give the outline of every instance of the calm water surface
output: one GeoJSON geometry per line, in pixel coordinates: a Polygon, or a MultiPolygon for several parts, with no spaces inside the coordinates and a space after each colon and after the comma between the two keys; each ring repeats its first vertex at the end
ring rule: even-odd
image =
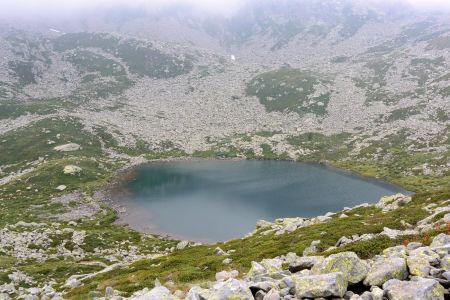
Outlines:
{"type": "Polygon", "coordinates": [[[381,196],[405,191],[395,186],[379,181],[370,180],[333,169],[318,165],[273,161],[181,161],[171,162],[151,163],[138,168],[136,178],[127,183],[128,193],[120,200],[128,209],[129,214],[125,219],[133,228],[198,241],[210,242],[240,237],[253,230],[257,221],[261,219],[272,220],[282,217],[307,217],[320,215],[330,211],[337,211],[346,206],[352,206],[366,202],[376,202],[381,196]]]}

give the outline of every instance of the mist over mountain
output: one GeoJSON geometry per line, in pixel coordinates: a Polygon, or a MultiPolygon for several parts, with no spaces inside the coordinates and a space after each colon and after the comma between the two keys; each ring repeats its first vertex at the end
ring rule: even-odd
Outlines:
{"type": "Polygon", "coordinates": [[[442,300],[450,294],[449,256],[450,180],[450,2],[442,0],[256,0],[236,1],[176,0],[164,1],[88,0],[66,1],[44,0],[3,0],[0,4],[0,240],[0,299],[280,299],[336,297],[348,299],[397,299],[394,293],[403,293],[407,299],[442,300]],[[152,222],[155,212],[140,206],[153,188],[159,192],[158,216],[168,228],[176,222],[182,232],[215,225],[228,238],[230,228],[243,229],[237,220],[232,225],[224,210],[232,217],[239,211],[247,226],[260,212],[272,219],[280,215],[264,214],[266,210],[296,214],[292,209],[321,211],[343,206],[338,195],[349,181],[356,185],[347,187],[352,202],[365,203],[369,186],[377,193],[404,191],[405,195],[384,196],[377,204],[365,204],[317,217],[299,217],[259,221],[255,230],[243,238],[210,246],[156,235],[165,232],[152,222]],[[189,171],[176,163],[221,159],[221,170],[215,164],[197,165],[189,171]],[[331,189],[326,201],[319,201],[304,190],[331,189]],[[344,259],[335,265],[344,275],[326,270],[327,261],[344,259]],[[149,174],[135,166],[157,162],[158,167],[149,174]],[[128,199],[132,180],[143,193],[128,199]],[[360,174],[356,177],[331,170],[325,164],[360,174]],[[283,202],[276,197],[287,189],[292,197],[283,202]],[[240,167],[230,174],[229,160],[237,160],[240,167]],[[194,214],[187,216],[193,200],[200,200],[194,214]],[[234,206],[228,195],[235,190],[236,200],[244,206],[234,206]],[[327,285],[318,292],[310,287],[318,281],[327,285]],[[303,193],[303,205],[295,205],[298,193],[303,193]],[[166,169],[166,161],[176,161],[174,170],[166,169]],[[314,163],[306,169],[292,161],[314,163]],[[167,209],[171,195],[180,200],[167,209]],[[241,159],[274,161],[244,163],[241,159]],[[287,172],[293,166],[303,172],[287,172]],[[212,189],[207,193],[198,192],[205,187],[212,189]],[[259,198],[268,198],[265,207],[259,198]]]}

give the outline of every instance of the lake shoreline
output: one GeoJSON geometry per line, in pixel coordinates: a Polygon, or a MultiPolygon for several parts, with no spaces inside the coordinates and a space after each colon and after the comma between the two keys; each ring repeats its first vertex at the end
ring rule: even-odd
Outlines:
{"type": "MultiPolygon", "coordinates": [[[[213,161],[245,161],[245,158],[208,158],[186,157],[177,157],[179,158],[156,159],[149,160],[141,158],[133,161],[128,165],[123,167],[116,172],[113,178],[97,195],[97,199],[101,199],[101,201],[116,212],[117,216],[116,224],[128,226],[132,229],[145,234],[149,234],[171,239],[182,240],[187,238],[170,234],[163,230],[158,229],[154,224],[146,224],[146,222],[135,222],[140,219],[148,220],[148,216],[143,213],[141,208],[130,202],[124,201],[127,197],[128,190],[126,184],[136,177],[136,170],[142,166],[153,163],[190,162],[213,161]],[[138,225],[135,223],[143,223],[138,225]]],[[[394,187],[400,190],[401,193],[411,195],[412,193],[397,185],[378,179],[361,175],[353,171],[339,168],[334,166],[328,162],[308,162],[286,161],[285,162],[315,166],[338,172],[345,176],[362,180],[384,188],[390,188],[394,187]]]]}

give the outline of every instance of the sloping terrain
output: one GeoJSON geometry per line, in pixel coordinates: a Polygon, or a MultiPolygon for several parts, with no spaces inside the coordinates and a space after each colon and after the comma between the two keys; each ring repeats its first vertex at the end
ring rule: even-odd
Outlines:
{"type": "MultiPolygon", "coordinates": [[[[109,19],[32,26],[33,30],[21,24],[2,25],[0,32],[0,206],[0,292],[15,297],[29,295],[38,287],[40,295],[60,293],[68,298],[83,299],[102,296],[107,286],[121,291],[127,296],[145,288],[152,288],[157,278],[173,291],[180,289],[187,291],[193,283],[204,284],[224,269],[247,272],[254,261],[286,255],[289,251],[300,254],[316,240],[321,240],[315,253],[323,255],[352,250],[362,258],[371,258],[388,247],[414,241],[429,245],[435,235],[447,232],[450,191],[450,26],[449,15],[426,13],[409,8],[361,1],[251,1],[232,17],[208,17],[189,10],[143,14],[124,11],[120,22],[109,19]],[[254,234],[245,238],[216,245],[197,245],[139,233],[114,223],[123,207],[109,207],[105,187],[114,182],[119,170],[153,159],[179,157],[277,159],[322,162],[369,176],[386,179],[416,193],[411,202],[383,213],[383,206],[359,207],[303,225],[289,219],[259,226],[254,234]],[[217,245],[230,255],[215,255],[217,245]],[[369,239],[359,238],[365,234],[371,235],[369,239]],[[225,258],[233,260],[223,265],[225,258]]],[[[434,267],[444,269],[444,263],[436,261],[434,267]]]]}

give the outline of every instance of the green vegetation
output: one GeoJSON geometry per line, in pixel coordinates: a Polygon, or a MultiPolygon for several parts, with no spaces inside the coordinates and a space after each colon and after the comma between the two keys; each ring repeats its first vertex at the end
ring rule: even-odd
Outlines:
{"type": "Polygon", "coordinates": [[[78,50],[73,53],[71,53],[66,56],[66,60],[70,62],[76,66],[80,72],[94,72],[98,73],[102,76],[121,76],[126,75],[125,68],[117,62],[111,59],[105,58],[105,57],[87,50],[78,50]]]}
{"type": "Polygon", "coordinates": [[[283,112],[296,112],[300,114],[313,113],[322,116],[326,113],[326,108],[330,99],[331,93],[325,86],[332,81],[315,73],[285,67],[281,69],[264,73],[251,80],[247,87],[246,92],[248,96],[257,96],[268,112],[278,111],[283,112]],[[326,90],[315,96],[319,86],[326,90]]]}
{"type": "Polygon", "coordinates": [[[28,114],[32,114],[45,115],[57,112],[58,109],[65,109],[69,110],[76,107],[78,104],[72,101],[67,100],[63,99],[56,98],[54,99],[31,100],[27,101],[7,100],[0,102],[0,120],[10,118],[16,118],[20,116],[28,114]]]}
{"type": "MultiPolygon", "coordinates": [[[[138,260],[126,268],[119,268],[86,280],[83,286],[73,289],[64,289],[63,284],[70,275],[91,273],[102,269],[101,264],[112,264],[101,255],[94,254],[94,249],[129,249],[134,246],[144,253],[151,254],[157,249],[172,248],[177,242],[144,235],[114,223],[117,215],[105,206],[94,218],[78,220],[76,229],[86,231],[86,237],[81,248],[89,254],[83,261],[52,259],[43,262],[31,261],[17,262],[0,252],[0,262],[8,269],[13,267],[24,272],[39,282],[53,278],[57,281],[56,289],[68,291],[67,299],[89,299],[95,291],[103,293],[107,286],[124,291],[127,295],[146,287],[151,288],[156,278],[163,282],[173,281],[176,288],[187,289],[191,283],[201,283],[213,279],[216,272],[226,269],[238,269],[242,275],[249,270],[251,262],[292,252],[300,253],[314,240],[321,239],[319,250],[324,256],[339,251],[353,251],[365,259],[378,254],[387,247],[402,244],[404,240],[425,242],[443,230],[438,229],[427,236],[411,236],[396,240],[380,236],[373,240],[356,242],[335,250],[327,251],[340,237],[368,233],[380,233],[385,226],[394,229],[405,229],[403,221],[414,225],[429,214],[421,208],[426,204],[435,203],[439,205],[450,197],[450,173],[437,176],[426,176],[421,173],[407,173],[425,162],[439,164],[449,159],[450,155],[427,153],[407,153],[406,132],[399,135],[392,135],[365,148],[356,156],[349,155],[355,141],[349,142],[352,136],[346,133],[330,136],[314,133],[309,133],[288,137],[287,141],[291,146],[311,151],[301,159],[307,161],[327,160],[333,165],[374,177],[384,178],[417,192],[411,203],[388,213],[382,213],[378,208],[359,208],[346,213],[348,218],[333,217],[331,221],[306,227],[284,235],[260,234],[224,243],[186,248],[158,258],[138,260]],[[233,262],[227,266],[222,265],[223,257],[214,256],[214,249],[218,246],[225,250],[236,250],[231,255],[233,262]],[[384,159],[374,159],[377,155],[384,159]]],[[[103,159],[101,143],[107,148],[131,155],[144,155],[148,158],[187,156],[170,141],[159,144],[161,151],[154,151],[150,145],[139,140],[133,148],[120,147],[112,134],[102,127],[94,128],[92,132],[84,129],[76,119],[45,119],[30,126],[6,135],[0,149],[5,155],[1,164],[15,164],[22,166],[21,159],[31,162],[41,157],[46,158],[34,171],[2,187],[0,191],[0,208],[5,217],[0,220],[0,226],[17,223],[17,221],[50,223],[55,221],[55,216],[68,210],[77,209],[79,202],[71,202],[64,206],[49,200],[66,192],[81,191],[87,197],[110,181],[115,172],[123,163],[103,159]],[[48,145],[47,140],[56,138],[56,134],[60,134],[57,145],[69,142],[79,143],[83,147],[79,151],[63,154],[53,150],[54,145],[48,145]],[[82,167],[82,172],[76,176],[63,174],[62,169],[67,163],[82,167]],[[56,186],[63,184],[69,188],[63,193],[55,190],[56,186]]],[[[264,159],[288,159],[287,154],[277,154],[269,140],[280,132],[263,131],[254,133],[255,137],[268,139],[261,145],[262,155],[257,156],[252,150],[237,149],[220,142],[209,151],[195,152],[194,157],[242,157],[264,159]]],[[[62,245],[69,250],[75,250],[77,246],[72,241],[70,232],[62,232],[51,236],[52,241],[50,249],[62,245]]],[[[37,250],[43,247],[31,243],[28,248],[37,250]]],[[[241,139],[252,139],[251,135],[241,135],[241,139]]],[[[7,272],[0,271],[0,279],[7,276],[7,272]]],[[[442,141],[445,137],[438,137],[436,143],[442,141]]]]}
{"type": "MultiPolygon", "coordinates": [[[[136,262],[129,267],[100,275],[92,279],[84,286],[71,291],[68,295],[70,299],[81,299],[90,291],[95,290],[102,291],[108,286],[112,286],[129,294],[146,287],[153,287],[155,279],[159,279],[163,283],[170,280],[175,282],[178,288],[188,288],[188,283],[202,282],[213,279],[216,272],[226,269],[237,269],[244,275],[249,269],[252,261],[259,261],[264,258],[273,257],[291,252],[301,253],[314,240],[322,240],[318,251],[324,251],[335,244],[341,236],[350,236],[354,234],[375,233],[381,232],[385,226],[394,229],[402,229],[406,228],[400,223],[402,219],[409,223],[414,224],[428,215],[422,208],[423,202],[438,203],[441,199],[431,199],[427,201],[428,194],[414,196],[414,200],[406,206],[394,211],[383,214],[379,209],[373,208],[365,209],[361,208],[347,213],[349,217],[345,219],[334,218],[327,223],[314,225],[299,229],[293,232],[280,235],[269,234],[265,235],[257,234],[246,238],[213,245],[207,245],[190,248],[153,260],[151,264],[145,260],[136,262]],[[230,257],[234,261],[225,268],[222,263],[223,257],[214,256],[214,250],[217,246],[226,251],[231,250],[236,250],[230,257]]],[[[356,242],[345,247],[339,251],[355,251],[361,258],[368,258],[380,253],[387,247],[401,244],[405,239],[423,241],[426,237],[418,236],[411,236],[398,240],[392,240],[383,236],[371,241],[356,242]]],[[[334,252],[323,252],[328,255],[334,252]]],[[[439,233],[434,231],[431,236],[439,233]]]]}
{"type": "Polygon", "coordinates": [[[70,156],[98,157],[102,153],[100,143],[96,137],[84,129],[82,125],[75,119],[67,119],[53,118],[39,121],[28,126],[15,131],[10,132],[3,136],[0,145],[0,151],[2,154],[0,161],[0,165],[24,165],[39,160],[47,160],[64,157],[67,154],[53,150],[54,146],[63,145],[69,143],[76,143],[81,146],[81,150],[70,152],[70,156]]]}
{"type": "Polygon", "coordinates": [[[287,138],[287,142],[292,146],[296,146],[302,149],[307,149],[311,151],[311,154],[304,156],[303,160],[309,161],[334,160],[338,160],[347,156],[351,148],[349,144],[346,141],[351,135],[347,133],[344,133],[331,136],[326,136],[322,134],[318,133],[307,133],[297,136],[292,136],[287,138]]]}
{"type": "Polygon", "coordinates": [[[150,44],[145,44],[133,39],[122,40],[114,36],[108,34],[92,33],[71,33],[58,37],[54,42],[54,49],[62,52],[79,48],[97,48],[102,50],[121,59],[128,67],[130,71],[140,76],[147,76],[157,78],[169,78],[188,73],[193,69],[193,57],[177,57],[163,52],[157,49],[150,44]]]}
{"type": "Polygon", "coordinates": [[[409,74],[415,78],[418,82],[419,86],[424,86],[430,79],[434,78],[439,77],[439,72],[438,68],[444,64],[445,64],[445,58],[443,56],[434,59],[420,58],[413,59],[409,68],[409,74]]]}
{"type": "Polygon", "coordinates": [[[420,111],[421,107],[417,106],[413,106],[415,107],[412,107],[397,109],[391,112],[391,114],[387,117],[387,121],[389,122],[393,122],[399,120],[406,120],[409,116],[420,114],[420,111]]]}
{"type": "Polygon", "coordinates": [[[36,79],[37,78],[35,77],[40,75],[36,73],[34,69],[34,65],[32,62],[24,61],[10,61],[9,64],[9,68],[11,69],[21,85],[25,85],[37,83],[36,79]]]}

